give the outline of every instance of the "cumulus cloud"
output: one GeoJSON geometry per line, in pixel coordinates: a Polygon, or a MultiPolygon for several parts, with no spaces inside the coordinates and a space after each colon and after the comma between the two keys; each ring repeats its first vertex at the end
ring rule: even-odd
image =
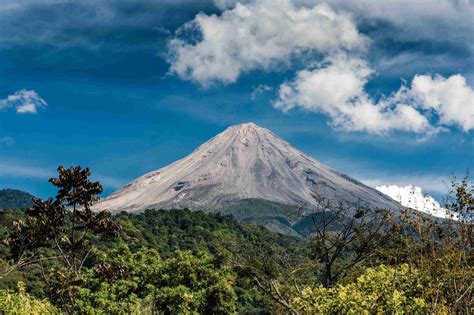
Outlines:
{"type": "Polygon", "coordinates": [[[439,116],[439,123],[447,125],[459,125],[464,131],[468,131],[474,127],[474,91],[471,87],[467,85],[465,78],[459,74],[445,78],[439,75],[432,76],[428,75],[418,75],[413,78],[411,89],[402,92],[404,97],[410,99],[414,105],[432,111],[439,116]]]}
{"type": "Polygon", "coordinates": [[[474,90],[468,86],[464,77],[458,74],[447,78],[437,75],[416,75],[413,79],[410,86],[403,86],[395,93],[387,97],[383,97],[376,101],[371,98],[364,88],[370,77],[374,72],[364,59],[344,56],[332,56],[327,58],[327,62],[312,70],[302,70],[298,72],[293,80],[285,83],[280,86],[277,100],[273,103],[276,108],[286,111],[296,107],[325,114],[329,116],[333,125],[346,131],[366,131],[372,133],[383,133],[393,130],[405,131],[428,135],[443,129],[443,126],[458,126],[467,132],[474,127],[474,90]]]}
{"type": "MultiPolygon", "coordinates": [[[[402,39],[414,40],[421,39],[432,39],[437,40],[449,38],[450,41],[471,40],[468,44],[472,45],[472,37],[470,35],[474,26],[474,22],[472,18],[474,11],[474,2],[471,0],[434,0],[429,3],[422,1],[400,1],[396,0],[374,1],[358,1],[332,0],[331,5],[336,8],[346,10],[352,12],[358,16],[359,20],[382,21],[397,29],[396,36],[402,39]]],[[[326,0],[296,0],[303,4],[324,2],[326,0]]]]}
{"type": "Polygon", "coordinates": [[[13,94],[8,96],[4,99],[0,99],[0,110],[3,109],[14,108],[18,114],[36,114],[38,109],[41,108],[46,107],[47,105],[46,101],[38,95],[35,91],[31,90],[22,89],[17,91],[13,94]]]}
{"type": "Polygon", "coordinates": [[[450,176],[443,176],[439,174],[432,174],[414,173],[408,174],[398,173],[394,174],[389,172],[375,172],[368,170],[359,171],[354,172],[356,176],[365,184],[371,187],[385,186],[388,181],[393,185],[401,187],[412,185],[422,187],[425,191],[429,191],[434,194],[443,195],[449,190],[450,176]]]}
{"type": "MultiPolygon", "coordinates": [[[[273,103],[275,108],[286,111],[296,108],[318,112],[328,116],[332,125],[345,131],[361,131],[377,134],[384,134],[391,131],[413,132],[425,138],[448,127],[458,127],[468,133],[474,126],[474,92],[461,74],[444,77],[437,75],[414,75],[409,85],[404,84],[393,94],[375,98],[367,92],[366,85],[375,73],[374,67],[368,63],[366,54],[371,40],[359,31],[356,22],[365,25],[366,33],[380,38],[381,34],[372,32],[370,25],[378,25],[372,29],[397,29],[394,33],[409,36],[403,40],[413,41],[438,40],[432,34],[441,34],[447,29],[454,32],[453,26],[465,31],[473,23],[461,17],[470,16],[465,12],[474,12],[473,6],[462,1],[438,0],[439,7],[426,9],[426,4],[412,3],[403,6],[394,1],[354,3],[336,0],[329,5],[318,0],[245,0],[241,1],[215,0],[215,5],[223,11],[220,15],[198,14],[195,19],[183,26],[169,42],[169,54],[170,72],[185,80],[191,80],[205,87],[215,82],[227,84],[235,82],[241,74],[257,69],[270,70],[296,64],[305,68],[297,70],[292,80],[287,81],[280,85],[277,98],[273,103]],[[447,23],[457,19],[461,22],[437,31],[430,26],[447,23]]],[[[252,95],[253,100],[262,90],[255,89],[252,95]]],[[[453,38],[463,41],[458,32],[453,38]]]]}
{"type": "Polygon", "coordinates": [[[331,54],[337,51],[344,50],[355,52],[364,50],[369,40],[359,32],[350,15],[332,10],[328,5],[320,4],[309,7],[296,7],[291,0],[260,0],[245,4],[238,3],[231,9],[224,11],[220,16],[201,13],[179,30],[178,34],[198,34],[192,40],[176,36],[169,41],[169,52],[168,60],[171,64],[170,71],[183,79],[197,82],[204,87],[216,81],[226,84],[235,82],[242,73],[256,69],[272,69],[283,64],[290,64],[292,57],[303,57],[309,54],[331,54]]]}
{"type": "Polygon", "coordinates": [[[363,88],[374,71],[369,66],[365,60],[346,56],[336,56],[328,58],[326,63],[316,69],[299,71],[294,79],[281,85],[279,89],[278,98],[274,103],[275,108],[287,111],[298,106],[306,110],[320,112],[329,116],[333,125],[339,128],[349,131],[367,131],[373,133],[382,133],[392,130],[400,130],[420,133],[433,132],[434,128],[430,124],[427,118],[411,106],[401,103],[394,102],[392,98],[383,98],[375,103],[363,88]]]}

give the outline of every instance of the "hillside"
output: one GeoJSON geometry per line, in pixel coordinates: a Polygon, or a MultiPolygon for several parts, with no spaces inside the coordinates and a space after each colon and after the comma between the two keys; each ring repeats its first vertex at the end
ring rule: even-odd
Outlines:
{"type": "MultiPolygon", "coordinates": [[[[269,231],[261,226],[240,222],[231,217],[217,214],[208,214],[201,211],[192,211],[185,209],[173,209],[173,211],[156,211],[148,210],[139,214],[127,213],[121,213],[113,216],[114,221],[120,224],[122,228],[119,238],[105,240],[99,239],[93,240],[99,251],[109,252],[119,248],[125,244],[133,253],[145,248],[156,250],[164,258],[171,258],[175,255],[175,251],[188,251],[197,256],[204,254],[215,256],[220,260],[230,261],[245,252],[254,253],[268,253],[267,259],[276,260],[282,252],[298,261],[308,260],[307,243],[298,238],[290,237],[269,231]]],[[[270,301],[252,286],[248,279],[242,278],[237,281],[235,289],[239,296],[237,302],[239,313],[259,313],[269,307],[270,301]]],[[[45,297],[44,286],[38,265],[20,271],[16,271],[1,279],[0,290],[6,288],[15,290],[18,281],[24,281],[28,292],[40,297],[45,297]]],[[[0,237],[4,238],[11,232],[12,222],[25,217],[22,210],[7,210],[0,212],[0,237]]],[[[8,257],[8,249],[5,245],[0,243],[0,263],[8,257]]],[[[97,258],[93,257],[86,262],[86,267],[91,267],[97,258]]]]}
{"type": "Polygon", "coordinates": [[[35,197],[26,192],[20,190],[12,189],[2,189],[0,192],[0,209],[6,209],[27,208],[33,206],[32,198],[35,197]]]}

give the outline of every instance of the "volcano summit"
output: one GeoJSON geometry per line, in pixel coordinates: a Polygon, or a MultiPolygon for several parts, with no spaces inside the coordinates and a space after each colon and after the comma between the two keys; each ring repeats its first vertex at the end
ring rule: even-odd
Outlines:
{"type": "Polygon", "coordinates": [[[149,209],[161,209],[186,208],[231,214],[240,219],[259,223],[279,232],[290,233],[299,220],[298,209],[310,209],[314,202],[313,193],[335,201],[374,207],[397,209],[402,206],[389,197],[366,185],[319,162],[294,148],[269,130],[250,123],[230,127],[200,146],[188,156],[169,165],[140,177],[95,205],[95,210],[124,211],[134,212],[149,209]]]}

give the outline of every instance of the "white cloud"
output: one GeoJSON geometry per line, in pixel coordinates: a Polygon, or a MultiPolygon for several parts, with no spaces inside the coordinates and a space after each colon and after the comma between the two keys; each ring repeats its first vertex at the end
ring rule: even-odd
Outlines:
{"type": "MultiPolygon", "coordinates": [[[[474,13],[474,2],[471,0],[433,0],[429,2],[423,1],[403,1],[395,0],[373,1],[362,1],[330,0],[330,6],[336,9],[350,12],[357,16],[357,20],[364,20],[373,23],[383,21],[399,30],[396,35],[410,40],[425,39],[432,39],[449,38],[450,41],[465,41],[466,39],[472,41],[471,33],[474,26],[474,21],[472,17],[474,13]]],[[[244,3],[253,2],[250,0],[214,0],[214,3],[219,9],[224,10],[234,7],[237,2],[244,3]]],[[[329,2],[326,0],[294,0],[295,6],[310,6],[329,2]]],[[[385,34],[389,36],[394,34],[385,34]]]]}
{"type": "MultiPolygon", "coordinates": [[[[439,40],[432,34],[443,34],[447,28],[451,32],[465,30],[474,25],[466,12],[474,12],[474,6],[464,1],[437,0],[439,6],[435,8],[418,3],[401,4],[395,1],[379,2],[362,2],[332,1],[330,6],[318,0],[246,0],[237,2],[230,0],[214,0],[215,5],[223,11],[221,15],[198,14],[194,20],[184,25],[175,37],[170,40],[170,72],[206,87],[215,81],[227,84],[235,82],[241,74],[255,69],[274,70],[276,66],[289,65],[297,59],[305,68],[296,72],[293,79],[280,85],[277,98],[273,104],[275,108],[285,111],[295,108],[318,112],[328,116],[332,125],[345,131],[362,131],[374,134],[383,134],[393,131],[413,132],[425,138],[448,127],[459,127],[467,132],[474,128],[474,92],[460,73],[446,78],[439,75],[415,75],[409,86],[402,85],[396,93],[375,99],[364,88],[375,72],[365,57],[370,40],[358,31],[355,21],[368,25],[388,20],[387,27],[397,34],[401,32],[409,36],[403,40],[439,40]],[[457,26],[438,27],[458,19],[457,26]],[[179,38],[183,33],[198,35],[187,39],[179,38]]],[[[255,89],[251,96],[253,100],[263,90],[255,89]]],[[[460,42],[464,35],[454,35],[460,42]]],[[[374,34],[378,37],[386,35],[374,34]]]]}
{"type": "MultiPolygon", "coordinates": [[[[399,37],[411,40],[424,39],[434,39],[436,40],[449,38],[450,41],[459,41],[468,40],[472,41],[471,33],[474,26],[474,21],[472,17],[474,13],[474,2],[471,0],[433,0],[429,2],[423,1],[403,1],[395,0],[373,1],[359,1],[331,0],[331,4],[334,8],[346,10],[354,13],[360,19],[365,19],[371,21],[384,21],[399,30],[396,35],[399,37]]],[[[296,0],[301,4],[311,4],[325,2],[325,0],[296,0]]]]}
{"type": "Polygon", "coordinates": [[[411,87],[402,86],[399,91],[387,97],[383,97],[377,101],[373,100],[364,89],[373,71],[364,59],[343,55],[327,57],[327,62],[320,65],[315,70],[302,70],[298,72],[293,80],[280,85],[278,98],[274,103],[274,107],[286,111],[296,107],[306,110],[319,112],[329,116],[333,125],[346,131],[366,131],[370,133],[383,133],[393,130],[413,132],[420,134],[429,135],[443,129],[443,126],[461,126],[464,131],[468,131],[474,127],[474,90],[466,84],[466,80],[459,74],[446,78],[440,76],[416,75],[411,82],[411,87]]]}
{"type": "Polygon", "coordinates": [[[31,90],[22,89],[17,91],[13,94],[4,99],[0,99],[0,109],[15,108],[17,113],[21,114],[25,114],[27,113],[32,114],[36,114],[38,109],[47,106],[46,101],[39,96],[35,91],[31,90]]]}
{"type": "Polygon", "coordinates": [[[349,58],[341,56],[335,58],[331,58],[323,65],[319,69],[313,70],[303,70],[298,72],[294,81],[280,85],[280,99],[274,106],[285,111],[297,106],[311,110],[318,109],[329,114],[334,113],[338,110],[337,106],[348,103],[354,96],[362,93],[368,76],[373,72],[364,60],[356,58],[349,58]],[[318,104],[314,104],[316,99],[318,104]]]}
{"type": "Polygon", "coordinates": [[[216,81],[226,84],[235,82],[242,73],[255,69],[272,69],[283,64],[289,64],[292,57],[303,57],[311,53],[330,54],[343,49],[354,52],[365,50],[369,40],[359,33],[350,15],[332,10],[328,5],[321,4],[310,7],[296,7],[291,0],[258,0],[251,3],[244,4],[238,3],[231,9],[224,11],[220,16],[201,13],[196,16],[194,20],[186,24],[180,29],[181,33],[198,33],[201,37],[194,43],[175,37],[169,41],[170,54],[168,59],[171,65],[170,71],[183,79],[194,81],[205,87],[216,81]]]}
{"type": "Polygon", "coordinates": [[[371,187],[375,188],[378,186],[383,186],[389,181],[392,185],[401,186],[399,187],[412,185],[411,182],[415,186],[422,187],[426,191],[439,195],[444,195],[449,191],[450,176],[444,176],[425,174],[397,175],[386,173],[380,172],[376,172],[367,177],[364,178],[364,174],[362,173],[357,176],[363,183],[371,187]]]}
{"type": "Polygon", "coordinates": [[[446,125],[459,125],[464,131],[468,131],[474,127],[474,91],[471,87],[467,85],[465,78],[459,74],[445,78],[438,75],[434,76],[426,75],[418,75],[413,78],[411,89],[407,91],[408,96],[413,99],[414,103],[422,108],[434,111],[439,117],[440,123],[446,125]]]}
{"type": "Polygon", "coordinates": [[[421,212],[427,213],[436,217],[444,218],[459,219],[458,215],[454,213],[450,213],[444,208],[432,196],[423,194],[422,190],[420,187],[412,185],[403,186],[391,185],[383,185],[381,186],[377,186],[376,189],[397,201],[404,206],[421,212]]]}
{"type": "Polygon", "coordinates": [[[394,103],[392,98],[384,98],[375,103],[365,91],[364,87],[373,71],[364,59],[350,57],[339,55],[328,58],[326,63],[313,70],[305,70],[299,71],[293,81],[287,82],[280,86],[278,99],[274,103],[275,107],[284,111],[297,107],[312,111],[320,112],[329,116],[333,125],[339,128],[349,131],[366,131],[372,133],[383,133],[394,129],[419,133],[425,133],[434,131],[427,118],[410,106],[400,103],[394,103]]]}

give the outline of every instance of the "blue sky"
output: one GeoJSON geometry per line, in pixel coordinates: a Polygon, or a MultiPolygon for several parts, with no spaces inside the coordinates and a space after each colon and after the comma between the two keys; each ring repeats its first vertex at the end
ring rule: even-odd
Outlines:
{"type": "Polygon", "coordinates": [[[253,0],[237,4],[233,1],[81,1],[49,0],[5,1],[0,3],[0,186],[22,189],[45,198],[54,192],[46,180],[55,174],[57,165],[79,165],[91,167],[94,177],[102,182],[106,195],[139,176],[185,156],[200,144],[231,125],[251,121],[270,129],[305,153],[372,186],[384,184],[416,185],[440,199],[451,174],[461,176],[473,165],[474,91],[474,41],[473,2],[437,0],[401,4],[396,1],[376,2],[253,0]]]}

